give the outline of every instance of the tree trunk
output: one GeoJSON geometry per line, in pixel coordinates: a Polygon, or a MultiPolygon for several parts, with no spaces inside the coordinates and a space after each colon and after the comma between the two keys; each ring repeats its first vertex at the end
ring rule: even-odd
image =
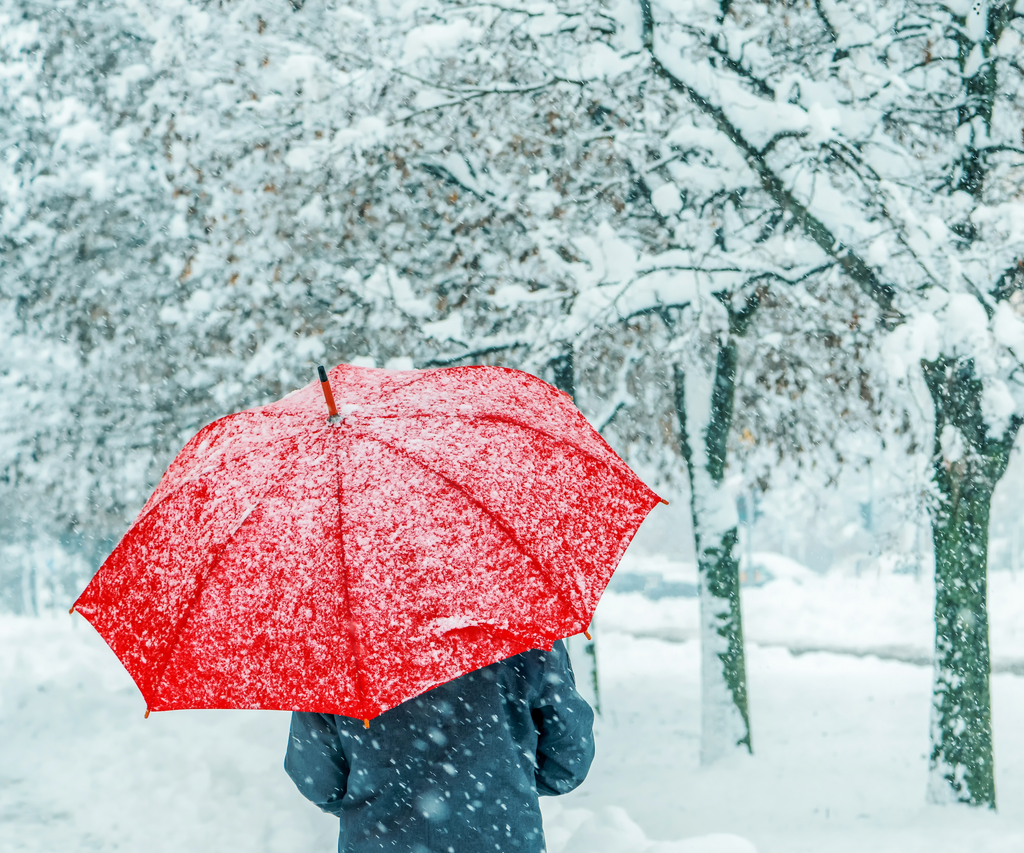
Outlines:
{"type": "Polygon", "coordinates": [[[708,764],[740,747],[752,753],[749,719],[740,602],[739,562],[737,557],[738,521],[735,505],[723,487],[727,438],[732,422],[737,354],[735,342],[720,337],[713,348],[713,363],[696,360],[686,368],[675,367],[675,403],[680,429],[682,451],[687,465],[691,487],[691,508],[698,566],[702,659],[701,670],[702,694],[701,761],[708,764]]]}
{"type": "MultiPolygon", "coordinates": [[[[1021,419],[1014,415],[1000,438],[990,438],[982,411],[983,383],[975,376],[973,359],[944,357],[922,365],[935,410],[934,479],[940,496],[932,521],[936,585],[935,618],[936,627],[928,798],[933,801],[996,807],[990,705],[990,660],[987,613],[987,553],[991,498],[996,485],[1004,473],[1021,419]]],[[[965,17],[953,15],[964,94],[957,109],[957,139],[964,133],[964,151],[952,169],[952,185],[981,201],[988,169],[983,152],[988,145],[997,93],[997,62],[988,60],[1014,15],[1013,2],[999,1],[978,5],[965,17]],[[969,78],[966,74],[972,56],[979,48],[984,59],[969,78]],[[968,19],[972,13],[984,15],[980,33],[968,19]]],[[[960,238],[972,243],[978,234],[970,216],[953,226],[960,238]]]]}
{"type": "MultiPolygon", "coordinates": [[[[574,670],[578,691],[599,716],[601,711],[597,648],[596,640],[597,634],[595,618],[589,629],[592,640],[580,635],[568,638],[566,644],[574,670]]],[[[575,366],[573,349],[567,345],[557,357],[548,362],[547,380],[558,389],[574,399],[575,393],[575,366]]]]}
{"type": "Polygon", "coordinates": [[[996,808],[990,698],[990,659],[986,594],[988,533],[992,493],[1005,470],[1020,421],[1014,417],[1000,438],[989,438],[981,407],[983,385],[974,372],[973,359],[944,357],[922,365],[935,410],[934,479],[940,496],[931,521],[935,555],[935,650],[932,701],[928,800],[939,803],[963,803],[996,808]]]}

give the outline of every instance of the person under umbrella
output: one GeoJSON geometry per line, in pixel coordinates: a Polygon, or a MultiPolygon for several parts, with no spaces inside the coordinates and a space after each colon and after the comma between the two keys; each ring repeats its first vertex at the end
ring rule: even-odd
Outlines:
{"type": "Polygon", "coordinates": [[[340,818],[339,853],[484,853],[488,851],[543,853],[545,846],[538,796],[566,794],[583,783],[594,756],[593,711],[578,694],[565,645],[559,640],[550,651],[531,650],[462,676],[378,716],[369,730],[352,717],[294,711],[284,767],[303,795],[326,812],[340,818]]]}
{"type": "Polygon", "coordinates": [[[90,621],[136,681],[149,712],[193,708],[279,709],[296,712],[287,766],[305,794],[331,812],[344,816],[339,849],[464,853],[543,850],[538,794],[567,792],[583,781],[592,757],[592,713],[576,692],[562,638],[587,631],[601,594],[639,525],[660,499],[596,433],[568,397],[530,374],[493,366],[393,372],[340,364],[313,384],[268,405],[224,417],[201,429],[178,454],[138,518],[71,608],[90,621]]]}
{"type": "MultiPolygon", "coordinates": [[[[533,649],[470,672],[403,703],[376,718],[372,731],[350,716],[294,711],[284,767],[302,795],[326,812],[340,818],[338,853],[370,853],[374,851],[410,851],[414,853],[480,853],[490,850],[543,853],[545,846],[539,796],[567,794],[583,782],[594,758],[593,711],[577,691],[565,644],[557,640],[550,651],[533,649]]],[[[325,376],[321,376],[332,412],[334,400],[325,376]]]]}

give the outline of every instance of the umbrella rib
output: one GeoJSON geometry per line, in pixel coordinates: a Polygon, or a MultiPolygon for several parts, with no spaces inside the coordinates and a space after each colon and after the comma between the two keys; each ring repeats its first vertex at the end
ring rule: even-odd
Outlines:
{"type": "MultiPolygon", "coordinates": [[[[179,483],[172,488],[155,503],[151,506],[144,509],[143,513],[133,522],[132,527],[139,525],[166,501],[174,497],[187,486],[201,482],[209,476],[219,474],[220,470],[212,472],[202,472],[197,476],[189,478],[179,483]]],[[[264,444],[260,448],[270,448],[281,442],[301,436],[302,432],[296,432],[278,436],[264,444]]]]}
{"type": "Polygon", "coordinates": [[[365,704],[367,697],[367,693],[361,667],[362,651],[360,640],[355,628],[351,603],[351,594],[344,536],[344,489],[343,480],[344,468],[340,460],[340,453],[336,453],[334,457],[337,464],[338,490],[338,517],[339,533],[338,537],[340,556],[340,570],[343,577],[344,601],[346,616],[346,630],[354,663],[355,679],[361,699],[365,704]]]}
{"type": "Polygon", "coordinates": [[[622,476],[623,472],[611,461],[602,459],[585,450],[573,442],[566,439],[557,437],[542,429],[508,417],[493,415],[452,414],[425,412],[420,414],[370,415],[366,416],[367,421],[378,419],[395,419],[406,420],[410,419],[445,418],[456,420],[472,420],[499,423],[518,427],[549,439],[552,443],[572,449],[580,455],[622,476]]]}
{"type": "MultiPolygon", "coordinates": [[[[454,490],[462,494],[490,518],[522,554],[539,569],[544,570],[541,561],[529,552],[511,529],[493,512],[458,483],[447,476],[401,448],[381,438],[365,432],[360,434],[386,447],[396,453],[408,459],[429,473],[440,479],[454,490]]],[[[576,616],[580,615],[571,601],[567,600],[567,596],[564,591],[556,587],[556,593],[576,616]]]]}
{"type": "MultiPolygon", "coordinates": [[[[610,468],[614,467],[608,461],[598,459],[572,442],[565,439],[557,438],[539,428],[510,418],[498,416],[464,414],[448,415],[441,413],[425,412],[421,414],[369,415],[370,418],[393,419],[402,419],[426,417],[452,417],[458,419],[484,420],[515,425],[542,435],[556,443],[567,445],[583,455],[610,468]]],[[[401,384],[396,384],[388,389],[389,398],[394,399],[396,394],[428,379],[430,374],[443,371],[426,370],[401,384]]],[[[596,435],[612,453],[614,458],[618,458],[596,430],[596,435]]]]}
{"type": "Polygon", "coordinates": [[[212,557],[201,577],[199,578],[184,615],[178,624],[178,628],[169,644],[157,677],[153,680],[151,689],[154,695],[154,699],[175,651],[180,643],[185,628],[191,619],[202,592],[209,578],[219,563],[227,547],[231,543],[238,532],[253,516],[268,493],[279,484],[280,480],[276,478],[244,514],[225,539],[217,545],[212,557]]]}
{"type": "MultiPolygon", "coordinates": [[[[571,440],[553,435],[543,429],[507,416],[497,415],[476,415],[469,413],[451,413],[423,411],[419,413],[376,414],[369,413],[364,416],[366,421],[379,420],[404,420],[415,419],[448,418],[455,420],[471,420],[504,424],[517,427],[543,437],[557,445],[565,447],[622,477],[635,474],[626,466],[600,434],[594,431],[595,436],[608,449],[611,459],[603,459],[586,450],[571,440]]],[[[390,389],[390,395],[426,380],[425,374],[413,378],[409,382],[390,389]]],[[[583,416],[579,414],[589,429],[593,429],[583,416]]]]}

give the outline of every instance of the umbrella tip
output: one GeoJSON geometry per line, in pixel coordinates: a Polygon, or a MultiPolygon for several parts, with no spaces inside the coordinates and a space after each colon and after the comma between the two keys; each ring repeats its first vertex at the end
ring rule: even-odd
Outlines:
{"type": "Polygon", "coordinates": [[[592,636],[588,630],[584,630],[584,635],[588,641],[592,640],[592,636]]]}
{"type": "Polygon", "coordinates": [[[75,611],[75,609],[74,605],[68,610],[69,614],[73,615],[75,611]]]}
{"type": "Polygon", "coordinates": [[[325,398],[328,409],[330,422],[337,423],[338,414],[335,402],[327,374],[323,365],[318,365],[318,372],[319,378],[325,398]]]}
{"type": "Polygon", "coordinates": [[[370,723],[369,719],[365,719],[363,720],[365,729],[369,729],[370,725],[370,723]]]}
{"type": "Polygon", "coordinates": [[[660,501],[660,503],[666,505],[670,505],[668,500],[661,498],[660,501]]]}
{"type": "Polygon", "coordinates": [[[150,710],[151,709],[147,708],[144,715],[144,719],[148,719],[148,718],[150,714],[150,710]]]}

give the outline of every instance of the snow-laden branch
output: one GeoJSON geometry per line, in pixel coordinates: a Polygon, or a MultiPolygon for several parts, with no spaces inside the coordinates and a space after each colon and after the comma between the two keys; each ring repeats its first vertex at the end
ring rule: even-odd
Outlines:
{"type": "MultiPolygon", "coordinates": [[[[849,276],[877,303],[890,324],[898,322],[901,316],[893,304],[896,290],[891,284],[880,281],[874,272],[851,247],[843,244],[829,228],[795,197],[782,179],[768,164],[764,152],[751,143],[736,125],[727,117],[726,112],[684,79],[682,72],[678,73],[673,69],[686,66],[682,60],[663,58],[657,42],[657,26],[654,20],[650,0],[638,0],[643,18],[643,41],[654,68],[674,88],[682,93],[705,114],[742,154],[749,165],[759,177],[761,185],[781,210],[792,216],[804,233],[827,254],[835,259],[849,276]]],[[[779,138],[778,133],[793,134],[794,130],[780,129],[772,138],[779,138]]]]}

